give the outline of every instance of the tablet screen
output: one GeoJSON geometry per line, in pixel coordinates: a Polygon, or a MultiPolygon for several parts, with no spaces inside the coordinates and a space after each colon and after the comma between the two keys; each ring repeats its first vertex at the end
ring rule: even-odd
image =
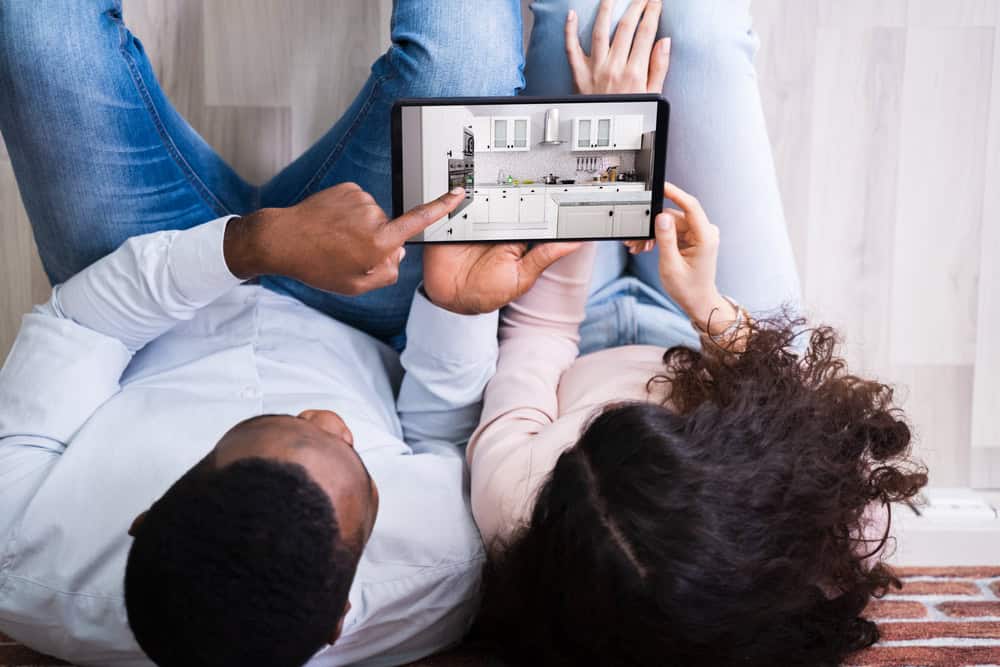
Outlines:
{"type": "Polygon", "coordinates": [[[465,199],[453,212],[430,226],[411,242],[445,242],[651,238],[653,217],[662,210],[662,185],[668,106],[658,95],[550,99],[526,98],[483,98],[464,100],[405,100],[396,106],[393,125],[394,215],[436,198],[458,185],[465,189],[465,199]]]}

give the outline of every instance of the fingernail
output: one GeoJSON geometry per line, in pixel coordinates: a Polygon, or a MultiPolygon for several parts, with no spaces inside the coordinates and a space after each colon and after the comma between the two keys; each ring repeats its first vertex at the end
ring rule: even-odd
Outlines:
{"type": "Polygon", "coordinates": [[[664,231],[670,230],[672,226],[672,220],[670,216],[666,215],[659,215],[656,220],[656,225],[657,229],[664,231]]]}
{"type": "Polygon", "coordinates": [[[402,262],[406,255],[406,251],[404,246],[400,248],[399,257],[399,261],[402,262]]]}
{"type": "Polygon", "coordinates": [[[575,21],[577,17],[576,11],[572,9],[570,9],[567,16],[567,20],[570,21],[575,21]]]}
{"type": "Polygon", "coordinates": [[[668,37],[663,40],[661,44],[661,49],[665,52],[669,52],[671,48],[672,42],[671,38],[668,37]]]}
{"type": "Polygon", "coordinates": [[[451,188],[450,194],[455,195],[460,195],[464,194],[465,190],[463,187],[459,186],[452,189],[451,188]]]}

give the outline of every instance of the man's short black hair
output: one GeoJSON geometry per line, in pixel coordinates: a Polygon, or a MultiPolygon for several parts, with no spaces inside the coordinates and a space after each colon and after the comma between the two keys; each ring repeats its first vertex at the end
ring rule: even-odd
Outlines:
{"type": "Polygon", "coordinates": [[[129,624],[141,648],[160,667],[300,667],[331,639],[346,605],[360,550],[343,540],[331,500],[301,465],[251,457],[218,469],[203,462],[184,475],[149,511],[137,529],[126,567],[125,598],[129,624]]]}

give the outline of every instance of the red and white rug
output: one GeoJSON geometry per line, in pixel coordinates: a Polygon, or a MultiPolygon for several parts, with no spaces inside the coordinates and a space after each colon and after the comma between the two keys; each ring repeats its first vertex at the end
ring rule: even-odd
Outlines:
{"type": "MultiPolygon", "coordinates": [[[[879,623],[883,637],[879,644],[852,657],[845,665],[853,667],[1000,667],[1000,566],[954,568],[908,568],[901,570],[905,586],[902,590],[870,604],[868,615],[879,623]]],[[[66,663],[38,654],[0,634],[0,667],[49,667],[66,663]]],[[[478,667],[497,664],[494,660],[466,651],[460,650],[414,663],[411,667],[478,667]]]]}

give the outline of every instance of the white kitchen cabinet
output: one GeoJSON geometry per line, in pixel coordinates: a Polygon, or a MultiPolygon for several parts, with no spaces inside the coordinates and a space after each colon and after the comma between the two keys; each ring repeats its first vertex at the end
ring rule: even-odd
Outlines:
{"type": "Polygon", "coordinates": [[[475,146],[475,152],[492,152],[492,117],[488,116],[475,116],[472,121],[475,146]]]}
{"type": "Polygon", "coordinates": [[[615,115],[614,119],[612,149],[617,150],[640,150],[642,147],[642,138],[644,127],[644,117],[641,115],[615,115]]]}
{"type": "Polygon", "coordinates": [[[574,118],[572,124],[572,151],[588,151],[613,150],[614,116],[584,117],[574,118]]]}
{"type": "Polygon", "coordinates": [[[489,196],[487,204],[488,208],[488,222],[491,224],[505,224],[518,223],[519,219],[519,199],[516,194],[509,192],[505,194],[501,193],[494,193],[489,196]]]}
{"type": "Polygon", "coordinates": [[[523,226],[529,225],[540,226],[545,224],[545,195],[539,193],[535,194],[525,193],[521,193],[519,199],[519,223],[523,226]]]}
{"type": "Polygon", "coordinates": [[[572,151],[640,150],[642,146],[642,136],[644,128],[644,116],[627,114],[623,115],[585,117],[573,118],[572,129],[572,151]]]}
{"type": "Polygon", "coordinates": [[[479,223],[488,221],[488,206],[485,194],[479,194],[474,197],[473,202],[462,211],[463,219],[469,224],[479,223]]]}
{"type": "Polygon", "coordinates": [[[613,235],[621,237],[645,237],[649,235],[650,229],[650,206],[644,205],[618,205],[614,207],[613,226],[613,235]]]}
{"type": "Polygon", "coordinates": [[[585,205],[583,206],[560,206],[558,214],[558,238],[607,238],[613,233],[614,211],[612,206],[603,206],[585,205]]]}
{"type": "Polygon", "coordinates": [[[530,150],[531,134],[530,117],[500,117],[494,116],[489,119],[491,135],[490,142],[485,152],[521,152],[530,150]]]}

